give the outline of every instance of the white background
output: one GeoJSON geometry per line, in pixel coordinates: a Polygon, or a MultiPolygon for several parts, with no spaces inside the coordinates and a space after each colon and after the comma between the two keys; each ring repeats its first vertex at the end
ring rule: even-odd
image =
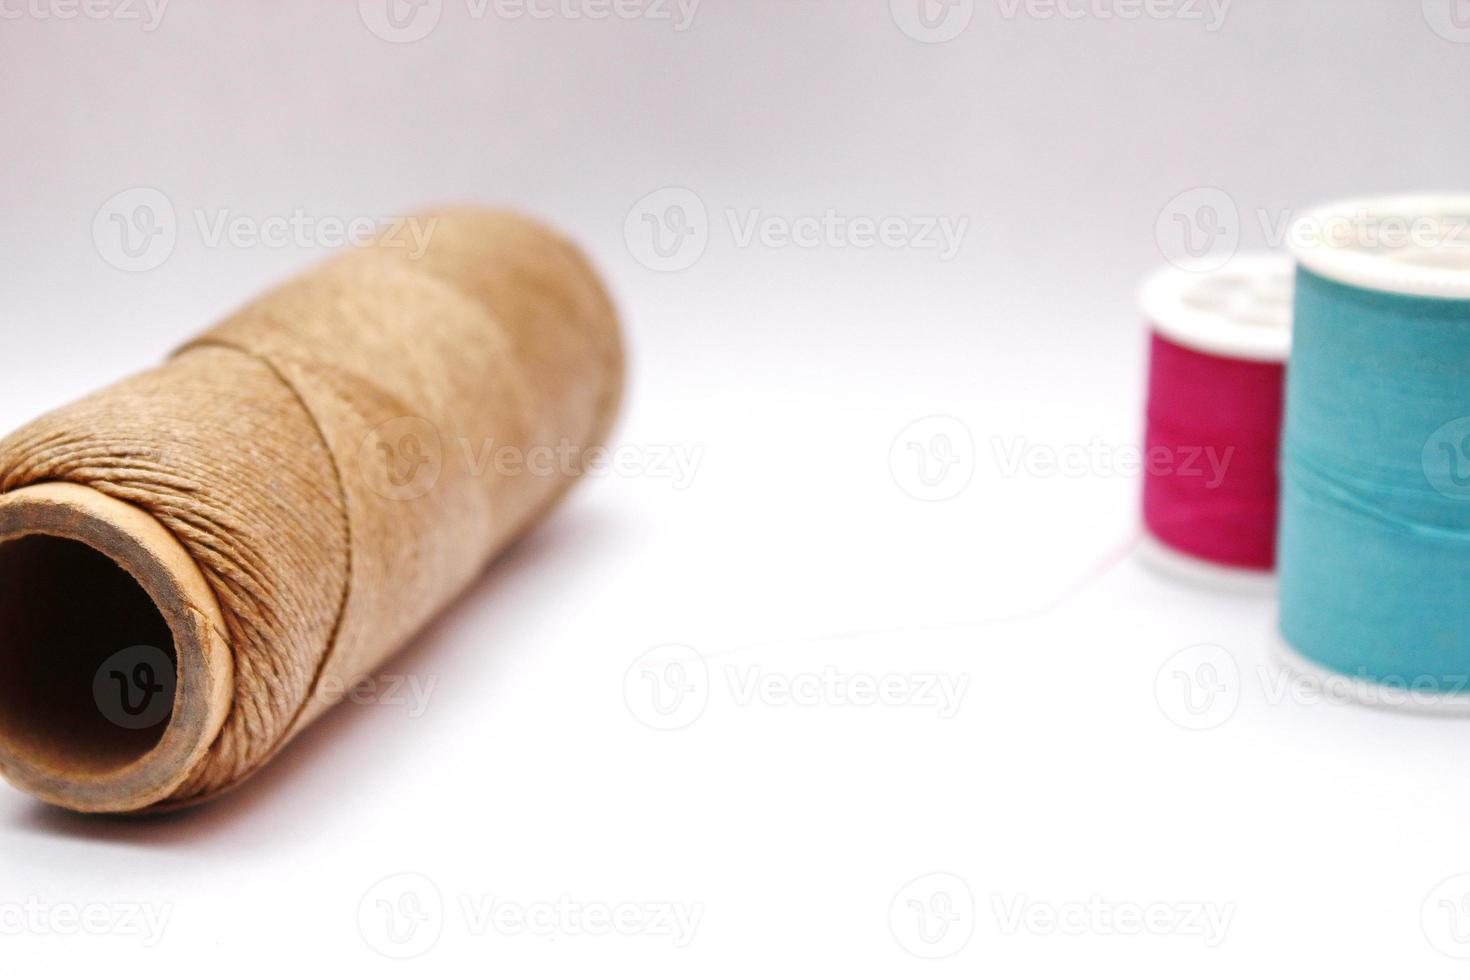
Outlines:
{"type": "Polygon", "coordinates": [[[359,976],[746,976],[751,975],[1232,977],[1263,968],[1276,975],[1452,977],[1470,967],[1469,848],[1465,725],[1307,702],[1267,664],[1272,600],[1215,595],[1151,577],[1134,559],[1138,481],[1111,466],[1139,440],[1145,342],[1133,301],[1139,278],[1213,227],[1217,253],[1276,245],[1293,210],[1343,195],[1452,187],[1465,181],[1470,41],[1447,0],[1194,3],[1139,4],[1070,0],[1065,18],[1043,2],[935,0],[927,31],[910,0],[721,0],[594,20],[600,0],[540,0],[547,19],[463,0],[430,1],[393,32],[381,3],[176,3],[155,19],[142,3],[0,0],[1,428],[163,358],[171,347],[259,290],[332,251],[321,235],[272,245],[207,235],[222,217],[252,228],[300,215],[314,227],[458,200],[505,204],[546,217],[582,242],[616,293],[630,341],[631,390],[617,442],[646,457],[666,446],[699,456],[687,487],[656,468],[591,481],[386,669],[429,690],[427,702],[340,706],[240,791],[203,810],[143,821],[76,818],[6,789],[0,796],[0,955],[6,975],[253,976],[280,969],[359,976]],[[957,255],[905,240],[859,248],[836,232],[813,248],[742,237],[752,218],[784,224],[830,212],[839,220],[964,223],[957,255]],[[951,718],[925,702],[860,706],[828,692],[803,705],[745,693],[752,676],[795,681],[824,671],[917,687],[936,677],[964,688],[951,718]],[[691,937],[646,918],[636,935],[594,935],[563,912],[523,932],[479,918],[489,902],[511,909],[675,906],[699,917],[691,937]],[[698,650],[678,730],[651,728],[646,652],[673,643],[698,650]],[[112,218],[163,197],[173,237],[127,270],[112,218]],[[909,441],[932,448],[949,435],[950,499],[926,502],[909,441]],[[677,221],[676,202],[694,233],[660,273],[645,219],[677,221]],[[1007,466],[1011,452],[1097,449],[1082,473],[1007,466]],[[421,900],[417,931],[388,933],[383,905],[421,900]],[[66,914],[101,902],[103,935],[67,935],[66,914]],[[167,920],[156,937],[129,928],[138,908],[167,920]]]}

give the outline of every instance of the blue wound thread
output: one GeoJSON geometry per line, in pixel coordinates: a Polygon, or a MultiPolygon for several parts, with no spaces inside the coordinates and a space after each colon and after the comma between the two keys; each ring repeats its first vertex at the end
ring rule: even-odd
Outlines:
{"type": "Polygon", "coordinates": [[[1299,654],[1341,674],[1390,686],[1445,693],[1470,693],[1470,300],[1422,298],[1346,286],[1299,268],[1295,298],[1295,337],[1287,384],[1279,548],[1282,638],[1299,654]]]}

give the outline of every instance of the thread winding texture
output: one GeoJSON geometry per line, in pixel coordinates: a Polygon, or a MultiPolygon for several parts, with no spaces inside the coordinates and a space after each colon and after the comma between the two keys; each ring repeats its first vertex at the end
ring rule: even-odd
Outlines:
{"type": "Polygon", "coordinates": [[[1274,566],[1278,495],[1278,466],[1285,367],[1278,363],[1240,360],[1191,350],[1154,333],[1151,346],[1144,489],[1144,523],[1158,539],[1184,553],[1222,565],[1267,571],[1274,566]]]}
{"type": "Polygon", "coordinates": [[[1298,342],[1288,375],[1281,528],[1281,636],[1296,653],[1341,675],[1425,694],[1463,696],[1470,692],[1470,605],[1465,587],[1470,551],[1470,300],[1391,293],[1337,282],[1303,267],[1298,274],[1296,313],[1298,342]]]}
{"type": "Polygon", "coordinates": [[[579,458],[605,439],[619,404],[623,365],[615,313],[595,274],[572,246],[529,220],[502,213],[459,208],[418,216],[427,244],[419,255],[390,233],[264,295],[187,345],[165,363],[39,418],[0,442],[0,494],[47,482],[79,484],[144,510],[181,542],[217,598],[234,664],[233,700],[211,747],[172,793],[148,806],[171,807],[201,800],[240,783],[332,702],[317,695],[326,683],[351,685],[393,653],[472,580],[493,556],[557,500],[580,472],[576,465],[536,469],[495,465],[495,453],[557,446],[579,458]]]}

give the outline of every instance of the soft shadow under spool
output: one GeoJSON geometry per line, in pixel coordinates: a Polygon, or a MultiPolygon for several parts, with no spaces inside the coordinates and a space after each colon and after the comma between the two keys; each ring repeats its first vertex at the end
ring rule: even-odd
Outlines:
{"type": "Polygon", "coordinates": [[[144,511],[88,488],[70,484],[40,484],[0,496],[0,661],[0,765],[12,783],[46,801],[81,811],[132,810],[154,803],[176,789],[213,740],[230,705],[232,663],[217,602],[195,563],[171,533],[144,511]],[[176,671],[172,704],[163,721],[138,729],[116,724],[96,701],[98,674],[110,656],[133,647],[149,647],[167,654],[176,671]]]}

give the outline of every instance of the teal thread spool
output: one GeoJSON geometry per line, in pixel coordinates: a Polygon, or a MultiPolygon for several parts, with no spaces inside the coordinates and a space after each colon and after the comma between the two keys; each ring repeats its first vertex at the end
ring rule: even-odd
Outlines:
{"type": "Polygon", "coordinates": [[[1280,621],[1276,653],[1294,668],[1372,705],[1458,712],[1470,712],[1470,194],[1350,202],[1321,209],[1294,224],[1291,243],[1299,265],[1295,298],[1295,338],[1287,382],[1279,553],[1280,621]]]}

